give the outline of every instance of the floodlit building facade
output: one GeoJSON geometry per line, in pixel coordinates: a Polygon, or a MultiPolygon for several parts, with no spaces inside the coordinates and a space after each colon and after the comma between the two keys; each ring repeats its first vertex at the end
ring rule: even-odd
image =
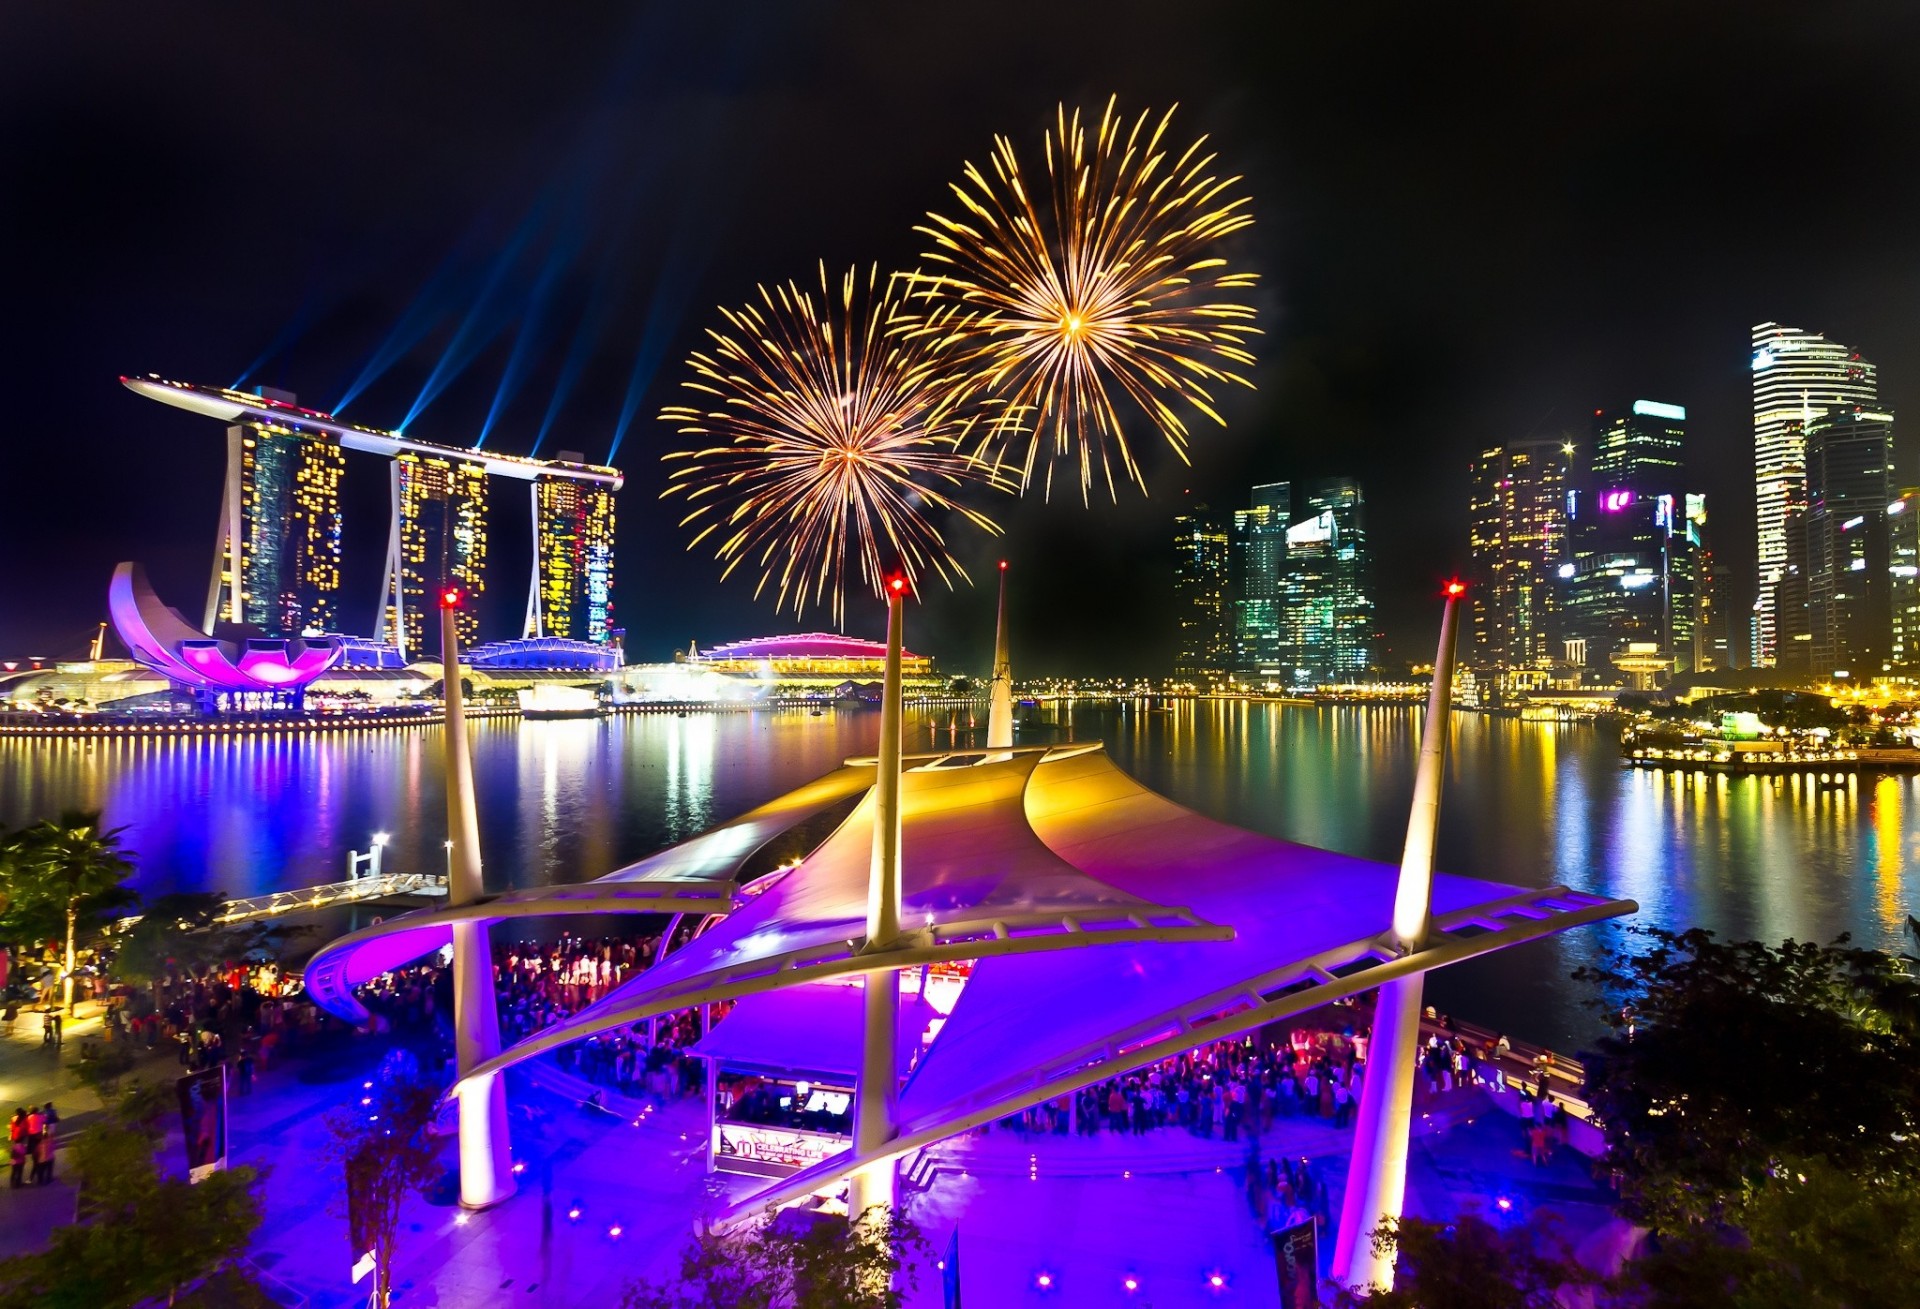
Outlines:
{"type": "Polygon", "coordinates": [[[1842,672],[1861,679],[1881,672],[1891,656],[1892,621],[1888,507],[1892,503],[1892,414],[1856,407],[1826,411],[1808,426],[1806,437],[1806,605],[1810,671],[1824,676],[1842,672]]]}
{"type": "Polygon", "coordinates": [[[406,452],[396,456],[392,471],[397,484],[399,551],[390,558],[386,631],[404,633],[402,648],[417,658],[428,650],[426,636],[428,621],[438,622],[433,597],[443,585],[457,585],[467,597],[455,613],[461,645],[471,645],[478,639],[479,617],[477,602],[487,589],[487,481],[484,469],[468,462],[406,452]]]}
{"type": "Polygon", "coordinates": [[[227,430],[228,456],[216,549],[203,624],[208,630],[220,622],[251,625],[272,638],[296,638],[334,630],[338,626],[342,552],[341,486],[345,458],[338,446],[270,421],[232,423],[227,430]]]}
{"type": "Polygon", "coordinates": [[[1470,466],[1471,649],[1474,662],[1502,668],[1524,668],[1552,658],[1557,649],[1555,623],[1558,589],[1554,571],[1565,555],[1570,445],[1557,439],[1515,441],[1483,450],[1470,466]]]}
{"type": "Polygon", "coordinates": [[[1234,668],[1234,645],[1231,617],[1232,533],[1228,523],[1200,504],[1193,513],[1174,519],[1174,586],[1177,631],[1174,671],[1177,678],[1207,684],[1225,679],[1234,668]]]}
{"type": "Polygon", "coordinates": [[[1665,658],[1671,673],[1694,669],[1698,566],[1706,513],[1705,499],[1683,492],[1679,462],[1687,413],[1682,406],[1639,399],[1625,412],[1596,411],[1592,460],[1583,484],[1568,496],[1567,553],[1555,571],[1560,584],[1560,633],[1563,644],[1581,650],[1587,667],[1601,672],[1624,669],[1621,659],[1632,658],[1634,679],[1645,679],[1649,658],[1665,658]]]}
{"type": "Polygon", "coordinates": [[[1876,369],[1853,349],[1818,334],[1768,321],[1752,328],[1752,356],[1757,546],[1759,585],[1754,620],[1754,665],[1774,666],[1779,656],[1775,591],[1789,558],[1789,516],[1806,502],[1806,433],[1815,418],[1834,408],[1875,407],[1878,401],[1876,369]]]}
{"type": "Polygon", "coordinates": [[[1911,674],[1920,670],[1920,486],[1901,489],[1888,505],[1890,641],[1889,663],[1896,671],[1911,674]]]}
{"type": "Polygon", "coordinates": [[[1250,507],[1233,513],[1232,554],[1233,633],[1235,673],[1255,683],[1284,680],[1287,676],[1283,655],[1280,582],[1286,559],[1286,531],[1291,521],[1291,484],[1283,482],[1254,486],[1250,507]]]}
{"type": "MultiPolygon", "coordinates": [[[[429,655],[430,598],[441,586],[453,583],[475,598],[489,590],[489,478],[531,483],[533,560],[524,635],[608,641],[612,639],[614,496],[624,482],[618,470],[573,459],[548,460],[435,444],[393,432],[346,423],[326,413],[299,407],[294,396],[265,390],[255,394],[149,377],[121,379],[128,388],[144,397],[229,423],[229,462],[216,561],[208,591],[207,626],[218,620],[248,623],[276,637],[341,631],[351,624],[338,605],[342,557],[340,500],[347,450],[388,458],[390,507],[383,586],[372,637],[393,646],[402,662],[429,655]]],[[[462,642],[478,640],[481,614],[471,603],[459,611],[462,642]]]]}
{"type": "Polygon", "coordinates": [[[614,495],[609,487],[544,476],[533,484],[536,531],[536,576],[526,635],[550,636],[604,643],[611,638],[614,625],[613,585],[614,495]]]}

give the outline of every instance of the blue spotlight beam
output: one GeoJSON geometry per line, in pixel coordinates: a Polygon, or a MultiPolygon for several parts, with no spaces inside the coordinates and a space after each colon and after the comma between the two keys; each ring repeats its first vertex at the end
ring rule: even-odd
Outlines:
{"type": "Polygon", "coordinates": [[[549,256],[531,293],[514,346],[505,366],[475,448],[482,448],[503,411],[519,390],[531,361],[554,287],[575,256],[578,248],[577,233],[569,232],[564,234],[549,256]]]}
{"type": "Polygon", "coordinates": [[[511,316],[493,309],[501,287],[536,229],[535,219],[543,206],[536,206],[504,250],[496,257],[478,294],[468,309],[454,335],[396,430],[402,433],[465,369],[511,320],[511,316]]]}

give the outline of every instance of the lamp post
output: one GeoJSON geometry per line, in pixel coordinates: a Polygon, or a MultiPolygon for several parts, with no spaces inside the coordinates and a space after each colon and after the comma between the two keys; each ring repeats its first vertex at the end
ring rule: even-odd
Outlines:
{"type": "MultiPolygon", "coordinates": [[[[900,867],[902,825],[900,803],[903,744],[903,695],[902,682],[903,606],[910,584],[901,574],[887,578],[888,632],[874,795],[873,830],[865,951],[890,948],[899,937],[902,902],[900,867]]],[[[897,1133],[899,976],[895,969],[868,973],[863,983],[864,1032],[855,1111],[853,1148],[856,1152],[880,1148],[897,1133]]],[[[856,1221],[867,1209],[878,1206],[891,1211],[895,1197],[895,1165],[891,1159],[856,1171],[849,1181],[848,1215],[856,1221]]]]}
{"type": "MultiPolygon", "coordinates": [[[[497,1073],[467,1083],[469,1071],[500,1052],[497,1009],[487,921],[466,920],[452,924],[452,960],[457,1071],[464,1083],[459,1095],[460,1204],[470,1210],[487,1208],[510,1197],[514,1189],[503,1082],[497,1073]]],[[[463,597],[459,587],[447,586],[440,593],[448,824],[447,856],[449,908],[472,903],[483,896],[482,867],[470,746],[465,729],[457,618],[463,597]]]]}
{"type": "MultiPolygon", "coordinates": [[[[1374,1247],[1373,1234],[1386,1221],[1399,1219],[1403,1211],[1424,975],[1416,971],[1379,987],[1332,1270],[1335,1281],[1353,1288],[1392,1287],[1393,1262],[1374,1247]]],[[[1466,585],[1456,580],[1446,584],[1443,619],[1418,759],[1414,792],[1393,909],[1392,936],[1401,953],[1416,952],[1425,946],[1430,922],[1433,858],[1448,740],[1458,607],[1466,585]]]]}

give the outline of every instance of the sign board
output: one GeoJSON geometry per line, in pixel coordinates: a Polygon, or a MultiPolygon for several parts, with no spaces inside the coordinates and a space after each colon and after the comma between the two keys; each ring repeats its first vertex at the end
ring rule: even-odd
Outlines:
{"type": "Polygon", "coordinates": [[[352,1268],[352,1283],[357,1284],[375,1271],[376,1263],[374,1251],[368,1250],[355,1262],[352,1268]]]}
{"type": "Polygon", "coordinates": [[[944,1296],[943,1309],[962,1309],[960,1274],[960,1253],[957,1227],[952,1233],[940,1264],[944,1296]]]}
{"type": "Polygon", "coordinates": [[[783,1176],[806,1168],[846,1149],[849,1138],[836,1135],[741,1123],[723,1122],[714,1124],[715,1168],[764,1176],[783,1176]]]}
{"type": "Polygon", "coordinates": [[[1318,1253],[1314,1220],[1310,1219],[1272,1234],[1276,1260],[1281,1309],[1317,1309],[1320,1303],[1317,1292],[1318,1274],[1318,1253]]]}
{"type": "Polygon", "coordinates": [[[226,1084],[226,1064],[183,1075],[176,1083],[190,1182],[196,1183],[226,1167],[228,1155],[228,1134],[226,1084]]]}

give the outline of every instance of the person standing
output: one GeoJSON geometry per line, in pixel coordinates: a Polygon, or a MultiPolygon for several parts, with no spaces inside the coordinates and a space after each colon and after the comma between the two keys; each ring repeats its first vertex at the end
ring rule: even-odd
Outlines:
{"type": "Polygon", "coordinates": [[[24,1168],[27,1155],[25,1139],[26,1109],[18,1108],[9,1126],[11,1173],[11,1189],[19,1189],[22,1185],[24,1168]]]}
{"type": "Polygon", "coordinates": [[[52,1104],[47,1104],[45,1113],[43,1131],[33,1158],[33,1181],[40,1186],[52,1184],[56,1143],[56,1127],[57,1119],[52,1112],[52,1104]]]}

